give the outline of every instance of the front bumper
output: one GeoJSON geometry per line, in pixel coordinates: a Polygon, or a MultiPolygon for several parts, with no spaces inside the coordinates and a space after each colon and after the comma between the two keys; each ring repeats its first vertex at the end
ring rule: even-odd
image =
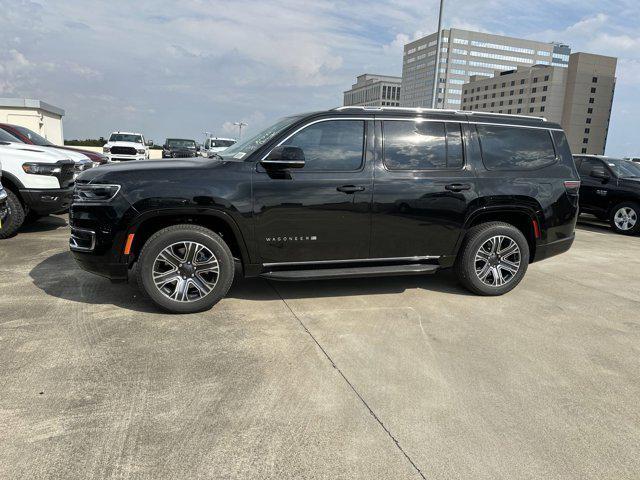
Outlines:
{"type": "Polygon", "coordinates": [[[119,162],[139,160],[143,160],[147,159],[147,158],[146,154],[128,155],[110,154],[106,154],[109,161],[110,162],[119,162]]]}
{"type": "Polygon", "coordinates": [[[24,189],[20,190],[21,196],[28,207],[36,213],[41,215],[61,213],[68,211],[72,200],[73,187],[61,189],[24,189]]]}

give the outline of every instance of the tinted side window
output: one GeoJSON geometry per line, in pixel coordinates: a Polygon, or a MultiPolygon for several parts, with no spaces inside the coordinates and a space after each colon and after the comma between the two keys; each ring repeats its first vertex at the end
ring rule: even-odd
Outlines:
{"type": "Polygon", "coordinates": [[[549,131],[542,129],[497,126],[477,125],[478,132],[482,151],[483,161],[487,170],[530,170],[539,168],[556,162],[556,156],[552,140],[549,131]]]}
{"type": "Polygon", "coordinates": [[[364,134],[364,121],[356,120],[336,120],[315,123],[303,129],[284,142],[283,145],[296,146],[303,150],[305,157],[304,171],[352,171],[357,170],[361,167],[363,160],[364,134]]]}
{"type": "Polygon", "coordinates": [[[456,123],[446,124],[442,122],[383,121],[384,147],[384,164],[390,170],[427,170],[453,168],[460,168],[463,164],[462,139],[460,125],[456,123]]]}
{"type": "Polygon", "coordinates": [[[582,177],[588,177],[593,169],[597,168],[603,170],[604,170],[604,164],[599,160],[591,158],[584,158],[580,166],[579,171],[579,175],[582,177]]]}

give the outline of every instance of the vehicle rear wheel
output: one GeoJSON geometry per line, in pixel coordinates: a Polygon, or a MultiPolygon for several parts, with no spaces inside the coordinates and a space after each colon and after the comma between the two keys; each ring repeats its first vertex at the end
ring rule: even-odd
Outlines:
{"type": "Polygon", "coordinates": [[[529,247],[526,239],[521,231],[512,225],[501,222],[491,222],[475,226],[468,232],[457,258],[455,268],[458,279],[468,290],[479,295],[492,296],[505,294],[517,286],[526,273],[529,261],[529,247]]]}
{"type": "Polygon", "coordinates": [[[617,205],[611,210],[609,220],[612,227],[617,233],[628,235],[636,234],[640,232],[640,206],[634,202],[624,202],[617,205]]]}
{"type": "Polygon", "coordinates": [[[0,239],[6,239],[16,234],[24,222],[26,213],[24,207],[15,193],[8,189],[6,189],[9,214],[3,223],[0,229],[0,239]]]}
{"type": "Polygon", "coordinates": [[[142,290],[161,308],[174,313],[191,313],[203,311],[210,308],[226,295],[233,281],[234,273],[234,263],[232,253],[222,238],[212,231],[200,226],[187,224],[168,227],[155,233],[145,244],[139,258],[137,272],[138,282],[142,290]]]}

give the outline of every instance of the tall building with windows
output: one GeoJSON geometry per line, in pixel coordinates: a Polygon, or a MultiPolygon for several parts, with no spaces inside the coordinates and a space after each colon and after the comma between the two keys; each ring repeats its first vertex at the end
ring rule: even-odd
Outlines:
{"type": "Polygon", "coordinates": [[[605,150],[616,79],[615,75],[617,58],[585,53],[575,53],[570,55],[567,68],[549,65],[536,65],[508,71],[495,71],[492,78],[474,75],[462,87],[462,110],[468,110],[540,116],[561,124],[566,132],[570,147],[573,153],[604,154],[605,150]]]}
{"type": "Polygon", "coordinates": [[[495,70],[513,70],[520,66],[545,65],[567,67],[569,59],[570,49],[567,45],[556,43],[548,43],[452,28],[441,30],[442,37],[440,63],[436,76],[436,50],[437,32],[404,45],[404,51],[400,105],[410,107],[432,107],[434,81],[439,78],[437,108],[461,108],[462,86],[473,75],[489,77],[493,76],[495,70]]]}
{"type": "Polygon", "coordinates": [[[357,77],[356,82],[351,89],[344,92],[344,106],[400,106],[401,78],[393,76],[368,74],[362,74],[357,77]]]}

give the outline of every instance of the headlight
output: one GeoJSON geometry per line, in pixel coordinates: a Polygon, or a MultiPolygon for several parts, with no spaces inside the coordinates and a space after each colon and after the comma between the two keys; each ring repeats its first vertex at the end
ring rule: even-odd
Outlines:
{"type": "Polygon", "coordinates": [[[41,175],[46,175],[53,176],[57,175],[61,173],[62,169],[61,165],[57,164],[43,163],[26,163],[22,165],[22,167],[24,172],[28,174],[41,175]]]}
{"type": "Polygon", "coordinates": [[[110,153],[111,147],[105,146],[103,148],[103,153],[110,153]]]}
{"type": "Polygon", "coordinates": [[[83,160],[78,162],[77,162],[74,167],[75,172],[78,173],[94,167],[95,166],[100,165],[90,160],[83,160]]]}
{"type": "Polygon", "coordinates": [[[76,184],[74,188],[73,199],[74,202],[83,203],[106,203],[113,199],[118,193],[121,187],[120,185],[96,184],[76,184]]]}
{"type": "Polygon", "coordinates": [[[137,149],[137,153],[139,154],[143,154],[147,152],[146,151],[145,149],[137,149]]]}

